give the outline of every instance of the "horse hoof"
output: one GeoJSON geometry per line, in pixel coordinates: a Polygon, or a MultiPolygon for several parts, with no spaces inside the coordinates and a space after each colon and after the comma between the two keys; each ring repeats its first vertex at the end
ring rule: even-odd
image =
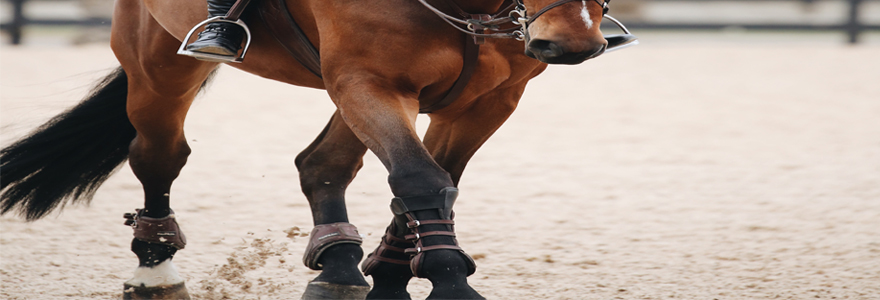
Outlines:
{"type": "Polygon", "coordinates": [[[127,284],[124,284],[123,300],[154,299],[164,299],[168,300],[173,299],[184,299],[188,300],[191,299],[188,293],[184,282],[181,283],[167,286],[147,287],[143,286],[135,286],[127,284]]]}
{"type": "Polygon", "coordinates": [[[370,290],[370,286],[343,285],[324,282],[315,282],[313,281],[308,284],[304,293],[301,299],[305,300],[320,299],[359,299],[357,300],[365,299],[370,290]]]}

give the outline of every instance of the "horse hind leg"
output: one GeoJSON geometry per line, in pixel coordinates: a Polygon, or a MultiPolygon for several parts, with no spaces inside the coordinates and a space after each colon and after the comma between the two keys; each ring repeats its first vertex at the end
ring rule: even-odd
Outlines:
{"type": "Polygon", "coordinates": [[[363,251],[360,246],[362,239],[354,226],[349,223],[345,205],[344,194],[347,187],[363,164],[362,158],[367,149],[357,138],[343,121],[337,112],[316,140],[296,157],[296,165],[299,170],[302,189],[308,200],[312,211],[315,227],[310,236],[310,241],[304,256],[304,264],[311,269],[321,270],[321,274],[309,283],[302,298],[307,299],[363,299],[369,290],[369,285],[356,267],[363,256],[363,251]]]}
{"type": "Polygon", "coordinates": [[[131,169],[142,184],[145,196],[144,207],[135,214],[126,214],[126,224],[132,225],[135,235],[131,248],[139,259],[139,265],[132,279],[126,282],[123,299],[174,299],[189,298],[182,279],[171,261],[178,250],[185,246],[186,241],[170,206],[170,187],[185,163],[190,151],[183,133],[184,118],[193,100],[216,65],[177,55],[173,51],[180,43],[169,34],[148,14],[140,1],[121,1],[117,4],[112,30],[111,46],[128,77],[127,114],[137,133],[129,148],[129,158],[131,169]]]}

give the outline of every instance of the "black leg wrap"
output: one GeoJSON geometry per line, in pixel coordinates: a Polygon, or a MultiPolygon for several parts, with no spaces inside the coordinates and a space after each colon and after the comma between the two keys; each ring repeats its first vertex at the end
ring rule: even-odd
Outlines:
{"type": "Polygon", "coordinates": [[[454,215],[452,208],[458,195],[458,189],[448,186],[435,195],[429,195],[406,197],[397,197],[392,199],[391,208],[395,215],[407,218],[406,226],[411,234],[406,235],[406,239],[413,241],[415,247],[406,249],[405,253],[413,255],[409,265],[414,276],[424,278],[426,277],[421,268],[424,257],[424,252],[435,250],[457,250],[463,257],[467,266],[467,275],[474,274],[476,267],[474,260],[459,247],[454,231],[454,215]],[[426,236],[434,238],[430,244],[423,241],[426,236]]]}

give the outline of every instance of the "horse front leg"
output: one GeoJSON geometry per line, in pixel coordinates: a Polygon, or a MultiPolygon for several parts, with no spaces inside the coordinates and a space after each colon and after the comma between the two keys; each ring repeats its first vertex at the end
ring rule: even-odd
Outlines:
{"type": "Polygon", "coordinates": [[[201,85],[217,65],[175,55],[173,50],[180,44],[146,13],[139,1],[123,1],[117,4],[113,27],[112,47],[128,77],[127,114],[137,133],[129,148],[129,156],[131,169],[142,184],[145,197],[143,209],[125,215],[127,225],[131,225],[134,231],[131,249],[139,259],[139,264],[132,279],[125,281],[123,299],[185,299],[189,298],[182,278],[171,261],[176,252],[186,246],[186,239],[170,206],[170,192],[172,183],[184,165],[190,152],[183,131],[184,118],[201,85]]]}
{"type": "MultiPolygon", "coordinates": [[[[415,132],[415,119],[418,113],[418,102],[416,94],[399,89],[395,83],[357,72],[348,72],[330,81],[328,92],[336,103],[342,117],[355,134],[382,162],[389,172],[388,181],[395,197],[392,201],[392,211],[395,215],[394,226],[401,230],[391,233],[397,240],[411,240],[414,246],[404,250],[405,254],[413,256],[409,265],[412,275],[429,279],[434,287],[429,298],[457,299],[482,298],[467,282],[467,277],[475,271],[473,260],[458,247],[452,224],[452,209],[457,193],[449,173],[436,163],[415,132]]],[[[382,278],[375,270],[366,270],[376,278],[382,278]]],[[[380,297],[379,293],[374,293],[370,297],[380,297]]]]}
{"type": "Polygon", "coordinates": [[[295,162],[300,174],[301,187],[309,202],[312,212],[315,228],[310,235],[310,239],[303,261],[306,266],[315,270],[321,270],[321,274],[311,281],[304,292],[303,299],[363,299],[369,290],[369,285],[357,267],[364,254],[361,246],[362,240],[354,226],[349,223],[344,196],[346,189],[362,166],[362,158],[367,149],[350,130],[337,111],[314,142],[298,155],[295,162]]]}
{"type": "Polygon", "coordinates": [[[477,151],[513,113],[525,88],[525,82],[508,88],[495,90],[477,99],[467,110],[460,112],[431,114],[431,122],[424,137],[424,143],[437,163],[443,167],[449,174],[457,187],[467,164],[477,151]]]}

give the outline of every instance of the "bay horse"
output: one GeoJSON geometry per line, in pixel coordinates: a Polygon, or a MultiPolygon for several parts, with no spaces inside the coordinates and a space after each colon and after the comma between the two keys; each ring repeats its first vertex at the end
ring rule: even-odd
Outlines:
{"type": "MultiPolygon", "coordinates": [[[[433,286],[429,299],[475,299],[483,297],[466,282],[477,266],[457,244],[453,227],[453,206],[458,194],[457,186],[468,161],[513,112],[529,80],[543,72],[549,63],[575,65],[633,40],[630,36],[603,37],[599,25],[606,15],[609,0],[424,0],[412,1],[266,0],[255,3],[240,16],[250,24],[247,60],[229,65],[257,75],[293,85],[326,90],[337,109],[320,135],[295,158],[302,189],[310,204],[314,225],[303,261],[306,266],[322,272],[307,285],[303,299],[409,299],[406,286],[413,277],[427,278],[433,286]],[[357,268],[363,257],[362,238],[348,221],[344,192],[362,165],[362,157],[370,149],[388,170],[388,182],[394,197],[391,202],[392,218],[380,245],[357,268]],[[286,39],[268,19],[292,19],[319,58],[292,56],[286,39]],[[432,119],[423,140],[415,133],[415,119],[422,112],[432,119]],[[372,289],[363,275],[373,276],[372,289]]],[[[140,261],[133,278],[124,283],[124,299],[189,299],[184,281],[172,263],[173,257],[187,242],[170,205],[171,187],[191,152],[182,127],[191,103],[219,64],[178,55],[174,51],[205,15],[206,5],[203,0],[118,0],[113,17],[111,47],[122,66],[102,80],[83,101],[0,152],[2,172],[2,213],[16,211],[33,221],[70,201],[88,201],[102,182],[127,160],[144,189],[144,208],[125,215],[125,223],[135,229],[131,248],[140,261]]]]}

